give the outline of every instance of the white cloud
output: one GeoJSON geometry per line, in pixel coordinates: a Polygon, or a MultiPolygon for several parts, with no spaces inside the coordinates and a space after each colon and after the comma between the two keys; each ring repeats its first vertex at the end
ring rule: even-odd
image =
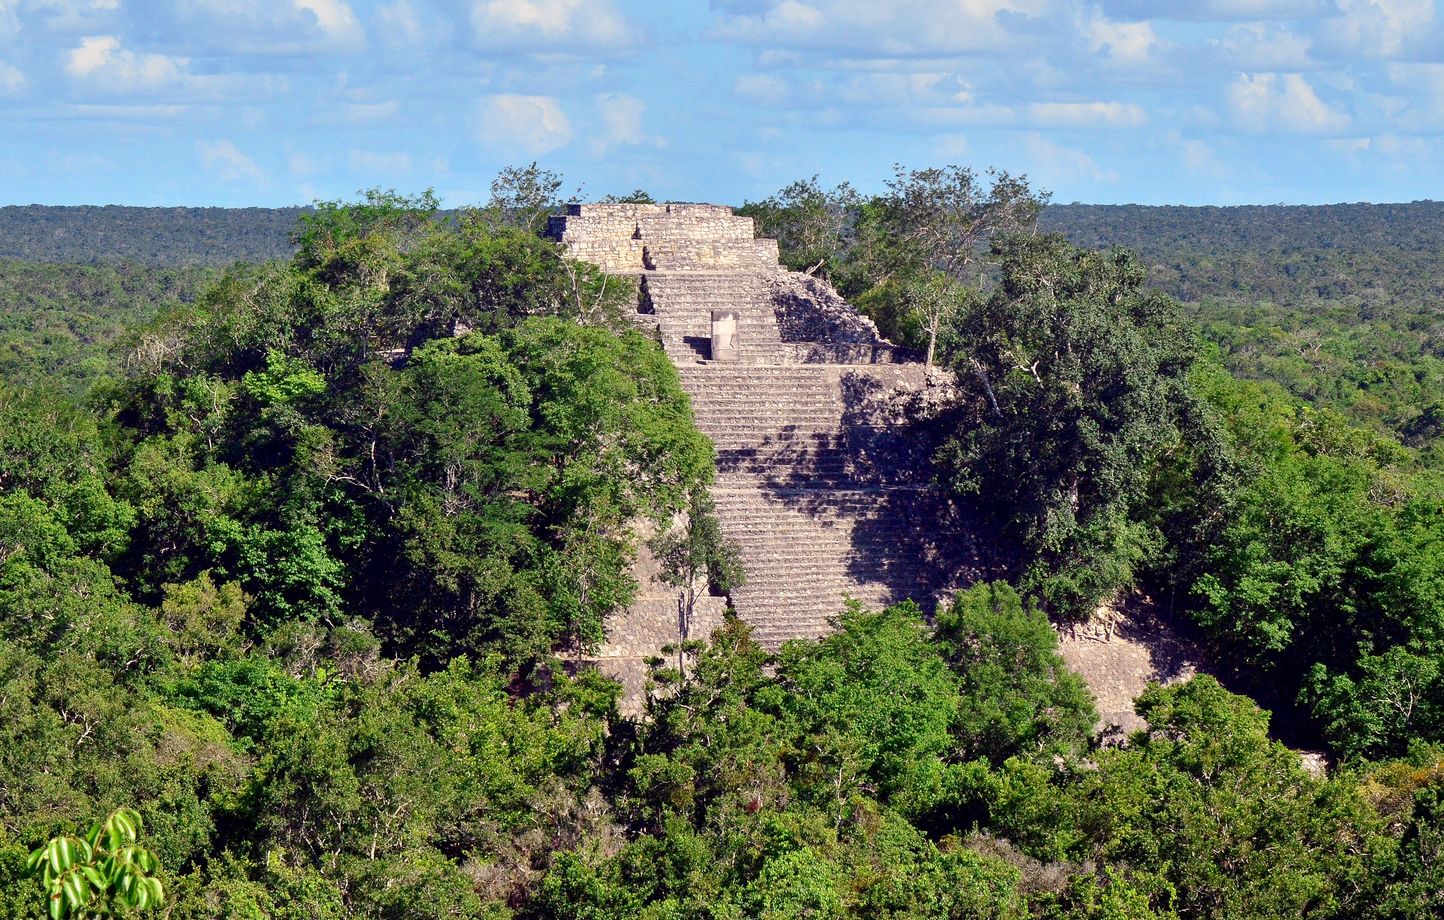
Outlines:
{"type": "Polygon", "coordinates": [[[1403,92],[1403,104],[1397,118],[1400,126],[1418,130],[1437,130],[1444,125],[1444,64],[1390,64],[1387,71],[1391,82],[1403,92]]]}
{"type": "Polygon", "coordinates": [[[1181,165],[1190,175],[1214,179],[1223,178],[1229,173],[1215,150],[1205,141],[1195,138],[1185,138],[1180,132],[1172,131],[1164,134],[1164,142],[1176,155],[1181,165]]]}
{"type": "Polygon", "coordinates": [[[0,96],[11,96],[18,95],[27,85],[26,77],[19,69],[3,61],[0,61],[0,96]]]}
{"type": "Polygon", "coordinates": [[[972,151],[971,145],[967,137],[963,135],[943,135],[938,138],[934,149],[939,156],[946,160],[956,162],[970,156],[972,151]]]}
{"type": "Polygon", "coordinates": [[[292,152],[288,154],[287,161],[288,172],[294,177],[301,178],[312,176],[318,173],[320,168],[315,158],[310,155],[299,152],[292,152]]]}
{"type": "Polygon", "coordinates": [[[1229,103],[1237,123],[1247,131],[1260,132],[1281,131],[1287,133],[1331,133],[1346,129],[1352,121],[1348,115],[1333,108],[1319,98],[1312,86],[1300,74],[1241,74],[1228,90],[1229,103]]]}
{"type": "Polygon", "coordinates": [[[391,176],[409,174],[412,169],[412,159],[409,153],[402,151],[376,151],[353,149],[348,152],[348,160],[351,172],[369,175],[391,176]]]}
{"type": "Polygon", "coordinates": [[[314,19],[321,32],[336,46],[353,49],[363,48],[366,44],[365,33],[351,8],[341,0],[293,0],[296,9],[310,14],[314,19]]]}
{"type": "Polygon", "coordinates": [[[124,48],[117,36],[92,36],[81,39],[80,45],[66,54],[64,68],[67,74],[105,92],[122,94],[139,91],[153,91],[186,83],[190,79],[188,58],[149,53],[139,54],[124,48]]]}
{"type": "Polygon", "coordinates": [[[1254,22],[1234,26],[1223,39],[1211,41],[1210,45],[1219,50],[1232,66],[1245,71],[1278,71],[1311,69],[1314,65],[1310,56],[1311,40],[1288,27],[1276,23],[1254,22]]]}
{"type": "Polygon", "coordinates": [[[1437,138],[1429,138],[1391,133],[1385,133],[1380,135],[1350,138],[1332,139],[1324,142],[1329,148],[1339,152],[1354,155],[1377,154],[1389,159],[1437,162],[1440,154],[1440,144],[1437,138]]]}
{"type": "Polygon", "coordinates": [[[1155,50],[1163,44],[1154,30],[1152,24],[1146,21],[1128,22],[1115,22],[1096,15],[1083,22],[1082,32],[1089,49],[1096,53],[1106,48],[1111,58],[1119,64],[1134,65],[1149,63],[1155,50]]]}
{"type": "Polygon", "coordinates": [[[1184,0],[1180,2],[1160,3],[1156,0],[1105,0],[1103,6],[1110,13],[1131,18],[1230,22],[1243,20],[1296,19],[1309,18],[1332,8],[1332,0],[1184,0]]]}
{"type": "Polygon", "coordinates": [[[759,73],[752,72],[740,75],[734,81],[733,89],[737,95],[752,102],[775,106],[783,104],[791,95],[788,82],[773,74],[759,73]]]}
{"type": "Polygon", "coordinates": [[[400,100],[393,99],[377,102],[342,102],[334,104],[315,115],[312,121],[317,124],[342,125],[355,127],[379,125],[393,120],[400,114],[400,100]]]}
{"type": "Polygon", "coordinates": [[[605,130],[596,137],[592,148],[594,153],[599,154],[618,146],[643,144],[647,141],[642,124],[646,106],[641,99],[626,94],[615,93],[602,95],[597,98],[597,108],[605,130]]]}
{"type": "Polygon", "coordinates": [[[354,47],[364,46],[365,40],[364,31],[351,8],[341,0],[293,0],[297,9],[311,14],[322,32],[338,44],[354,47]]]}
{"type": "Polygon", "coordinates": [[[638,31],[616,8],[612,0],[475,0],[471,13],[471,22],[477,42],[484,47],[506,52],[527,52],[550,50],[567,52],[623,49],[635,43],[638,31]]]}
{"type": "Polygon", "coordinates": [[[934,55],[950,57],[973,51],[999,51],[1014,43],[1015,35],[1006,24],[1057,12],[1057,0],[955,0],[946,4],[928,0],[806,0],[762,0],[752,4],[722,4],[722,10],[714,19],[713,37],[771,47],[824,49],[871,59],[934,55]]]}
{"type": "Polygon", "coordinates": [[[1102,169],[1091,156],[1082,151],[1057,144],[1038,132],[1029,132],[1023,136],[1023,147],[1030,164],[1028,172],[1042,186],[1052,188],[1081,180],[1110,183],[1117,182],[1119,177],[1116,171],[1102,169]]]}
{"type": "Polygon", "coordinates": [[[1029,113],[1035,122],[1051,127],[1104,128],[1137,127],[1148,122],[1147,112],[1137,104],[1114,102],[1089,102],[1085,103],[1036,103],[1029,106],[1029,113]]]}
{"type": "Polygon", "coordinates": [[[68,105],[59,110],[66,117],[89,121],[110,121],[144,123],[152,123],[179,118],[192,110],[189,106],[172,104],[80,104],[68,105]]]}
{"type": "Polygon", "coordinates": [[[267,177],[265,171],[251,158],[239,150],[233,142],[228,140],[206,141],[202,140],[197,142],[203,168],[222,181],[249,180],[258,183],[266,181],[267,177]]]}
{"type": "Polygon", "coordinates": [[[853,111],[881,109],[894,113],[924,109],[945,109],[971,106],[975,102],[976,86],[956,74],[933,72],[868,72],[822,77],[785,79],[769,73],[750,73],[737,77],[732,87],[738,97],[758,105],[813,112],[826,108],[853,111]]]}
{"type": "Polygon", "coordinates": [[[0,0],[0,39],[7,39],[13,37],[19,33],[20,29],[19,19],[17,14],[18,0],[0,0]]]}
{"type": "Polygon", "coordinates": [[[488,146],[535,156],[564,147],[572,140],[571,122],[555,96],[500,94],[486,97],[480,102],[478,114],[479,130],[478,139],[488,146]]]}
{"type": "Polygon", "coordinates": [[[217,48],[236,53],[290,55],[357,52],[366,46],[366,34],[350,5],[341,0],[181,0],[169,0],[168,6],[158,16],[162,25],[190,36],[193,45],[217,48]]]}
{"type": "Polygon", "coordinates": [[[381,26],[380,32],[383,38],[388,44],[398,47],[418,47],[426,43],[432,37],[432,29],[429,23],[424,22],[421,14],[410,0],[397,0],[397,2],[379,5],[377,13],[381,26]]]}
{"type": "Polygon", "coordinates": [[[1400,53],[1431,33],[1435,18],[1435,0],[1336,0],[1339,14],[1323,23],[1322,36],[1327,44],[1343,52],[1387,59],[1400,53]]]}
{"type": "Polygon", "coordinates": [[[120,0],[17,0],[8,4],[10,11],[7,17],[5,0],[0,0],[0,36],[5,33],[5,22],[8,17],[13,23],[18,19],[15,10],[22,10],[45,30],[54,33],[74,33],[114,28],[123,19],[118,14],[121,8],[120,0]]]}

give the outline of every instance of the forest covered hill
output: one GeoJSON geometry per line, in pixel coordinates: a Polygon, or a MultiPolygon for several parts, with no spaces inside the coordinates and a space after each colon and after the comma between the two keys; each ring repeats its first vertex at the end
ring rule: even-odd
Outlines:
{"type": "Polygon", "coordinates": [[[158,266],[225,266],[237,262],[257,262],[286,257],[294,250],[287,240],[303,208],[220,208],[28,205],[0,207],[0,259],[85,263],[135,262],[158,266]]]}

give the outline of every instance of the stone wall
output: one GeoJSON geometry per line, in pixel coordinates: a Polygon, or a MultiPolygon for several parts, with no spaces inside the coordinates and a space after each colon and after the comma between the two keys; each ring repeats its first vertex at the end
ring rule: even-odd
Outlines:
{"type": "Polygon", "coordinates": [[[885,343],[874,323],[850,305],[825,281],[802,273],[788,272],[772,280],[773,297],[783,342],[831,344],[860,344],[873,345],[885,343]]]}
{"type": "Polygon", "coordinates": [[[647,270],[696,271],[704,268],[762,270],[778,265],[776,241],[756,240],[753,219],[734,215],[726,206],[698,204],[620,204],[616,205],[568,205],[565,214],[549,218],[547,235],[565,244],[574,258],[590,261],[613,273],[637,273],[647,270]]]}

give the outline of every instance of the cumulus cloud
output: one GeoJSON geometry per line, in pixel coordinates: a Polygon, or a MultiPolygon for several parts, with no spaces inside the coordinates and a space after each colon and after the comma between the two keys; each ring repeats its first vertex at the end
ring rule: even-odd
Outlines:
{"type": "Polygon", "coordinates": [[[432,42],[438,43],[444,40],[448,31],[445,20],[439,17],[426,17],[411,0],[397,0],[392,3],[380,5],[377,10],[381,36],[386,43],[394,47],[419,47],[432,42]]]}
{"type": "Polygon", "coordinates": [[[118,36],[85,36],[78,46],[66,53],[64,67],[67,74],[105,92],[121,94],[162,89],[186,83],[190,79],[188,58],[149,53],[137,53],[123,47],[118,36]]]}
{"type": "Polygon", "coordinates": [[[1138,127],[1148,122],[1147,112],[1137,104],[1114,102],[1088,102],[1084,103],[1035,103],[1028,108],[1033,122],[1052,127],[1089,128],[1115,128],[1138,127]]]}
{"type": "Polygon", "coordinates": [[[498,94],[486,97],[479,104],[478,139],[489,147],[534,157],[564,147],[572,140],[571,122],[555,96],[498,94]]]}
{"type": "Polygon", "coordinates": [[[23,10],[32,23],[38,25],[46,31],[56,33],[70,33],[105,30],[114,27],[121,19],[122,6],[120,0],[13,0],[8,4],[11,11],[8,17],[4,0],[0,0],[0,36],[4,35],[6,18],[15,26],[19,18],[17,10],[23,10]]]}
{"type": "Polygon", "coordinates": [[[1310,56],[1312,40],[1287,26],[1276,23],[1254,22],[1234,26],[1222,39],[1210,41],[1210,45],[1219,52],[1230,65],[1244,71],[1276,71],[1312,69],[1315,65],[1310,56]]]}
{"type": "Polygon", "coordinates": [[[17,95],[25,88],[27,81],[24,74],[17,67],[0,60],[0,96],[12,96],[17,95]]]}
{"type": "Polygon", "coordinates": [[[1412,160],[1426,162],[1435,162],[1440,158],[1441,144],[1439,139],[1397,134],[1391,132],[1370,136],[1334,139],[1325,142],[1330,148],[1340,152],[1360,157],[1378,155],[1393,160],[1412,160]]]}
{"type": "Polygon", "coordinates": [[[1145,64],[1151,61],[1154,51],[1161,47],[1162,43],[1150,22],[1145,21],[1129,22],[1115,22],[1095,14],[1084,21],[1081,30],[1089,49],[1094,52],[1100,52],[1106,49],[1111,59],[1117,63],[1129,65],[1145,64]]]}
{"type": "Polygon", "coordinates": [[[1028,173],[1046,187],[1066,186],[1081,180],[1110,183],[1117,182],[1119,177],[1116,171],[1102,169],[1096,161],[1085,152],[1058,144],[1039,132],[1029,132],[1023,136],[1023,149],[1030,162],[1028,173]]]}
{"type": "Polygon", "coordinates": [[[1237,123],[1246,130],[1260,133],[1278,130],[1288,133],[1333,133],[1347,128],[1352,120],[1348,115],[1331,107],[1318,96],[1312,86],[1299,74],[1241,74],[1228,90],[1228,101],[1237,123]]]}
{"type": "Polygon", "coordinates": [[[648,140],[643,129],[643,118],[647,107],[641,99],[626,94],[612,93],[597,97],[597,109],[603,125],[603,130],[594,140],[592,148],[594,153],[600,154],[619,146],[644,144],[648,140]]]}
{"type": "Polygon", "coordinates": [[[250,157],[240,151],[231,140],[203,141],[196,142],[203,168],[220,180],[228,182],[242,180],[248,180],[258,183],[264,182],[267,178],[265,171],[250,157]]]}
{"type": "Polygon", "coordinates": [[[1390,64],[1387,72],[1392,83],[1402,94],[1405,102],[1398,114],[1399,126],[1417,130],[1437,130],[1444,125],[1444,64],[1416,64],[1390,64]]]}
{"type": "Polygon", "coordinates": [[[1403,52],[1406,48],[1432,35],[1435,18],[1435,0],[1336,0],[1339,14],[1330,18],[1322,25],[1321,36],[1325,46],[1337,51],[1371,57],[1388,58],[1403,52]]]}
{"type": "Polygon", "coordinates": [[[1225,22],[1245,20],[1300,19],[1314,16],[1333,9],[1332,0],[1188,0],[1184,2],[1161,4],[1154,0],[1105,0],[1103,8],[1110,13],[1127,18],[1143,18],[1225,22]]]}
{"type": "Polygon", "coordinates": [[[365,47],[365,34],[356,16],[348,5],[340,0],[293,0],[296,9],[311,15],[320,31],[332,42],[338,46],[352,48],[365,47]]]}
{"type": "Polygon", "coordinates": [[[1177,131],[1169,131],[1162,137],[1166,147],[1174,153],[1186,172],[1190,175],[1216,179],[1224,177],[1229,173],[1215,150],[1206,141],[1196,138],[1187,138],[1177,131]]]}
{"type": "Polygon", "coordinates": [[[372,126],[392,121],[400,114],[401,108],[400,101],[396,99],[374,102],[366,101],[340,102],[321,112],[313,120],[318,124],[351,126],[355,127],[372,126]]]}
{"type": "Polygon", "coordinates": [[[12,38],[19,33],[20,25],[17,10],[19,0],[0,0],[0,39],[12,38]]]}
{"type": "Polygon", "coordinates": [[[824,49],[871,59],[937,55],[949,56],[978,51],[996,51],[1014,43],[1016,33],[1007,24],[1017,25],[1056,10],[1054,0],[971,0],[942,4],[929,0],[894,0],[888,3],[866,0],[761,0],[755,3],[718,3],[712,35],[726,40],[753,43],[765,46],[824,49]]]}
{"type": "Polygon", "coordinates": [[[617,9],[611,0],[476,0],[471,10],[471,23],[476,40],[483,47],[507,52],[562,51],[566,52],[618,50],[634,44],[637,39],[637,30],[617,9]]]}
{"type": "Polygon", "coordinates": [[[291,151],[287,157],[287,168],[290,175],[300,178],[312,176],[319,172],[320,167],[314,156],[301,152],[291,151]]]}
{"type": "Polygon", "coordinates": [[[171,0],[152,13],[158,25],[187,33],[194,44],[240,53],[289,55],[356,52],[367,46],[365,31],[350,5],[342,0],[270,0],[262,4],[250,0],[171,0]]]}

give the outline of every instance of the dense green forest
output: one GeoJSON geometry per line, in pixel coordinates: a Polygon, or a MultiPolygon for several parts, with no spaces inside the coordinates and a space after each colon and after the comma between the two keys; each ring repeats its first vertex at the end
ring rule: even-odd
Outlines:
{"type": "Polygon", "coordinates": [[[937,477],[994,526],[1018,561],[1008,581],[973,585],[927,618],[916,605],[840,611],[836,634],[764,654],[738,620],[655,670],[642,718],[620,715],[617,685],[575,664],[631,595],[636,520],[663,527],[711,481],[713,455],[663,350],[623,321],[637,291],[566,258],[534,231],[561,183],[537,169],[508,171],[488,207],[440,216],[434,199],[377,192],[298,215],[287,258],[206,271],[11,265],[10,357],[0,388],[0,915],[42,916],[48,878],[69,914],[111,906],[179,918],[1072,918],[1435,917],[1444,911],[1444,507],[1433,451],[1328,402],[1236,372],[1229,353],[1148,277],[1153,259],[1034,231],[1045,199],[1020,178],[951,168],[900,172],[882,196],[798,184],[748,208],[795,266],[824,273],[890,331],[951,372],[944,406],[914,421],[938,444],[937,477]],[[1101,735],[1089,690],[1062,663],[1051,623],[1128,592],[1148,592],[1194,620],[1232,670],[1147,692],[1137,704],[1148,730],[1101,735]],[[1309,773],[1250,693],[1331,754],[1328,775],[1309,773]],[[30,312],[66,333],[25,339],[30,312]]]}
{"type": "Polygon", "coordinates": [[[287,257],[293,252],[288,237],[303,208],[215,208],[29,205],[0,207],[0,259],[87,264],[127,262],[167,267],[207,266],[223,267],[237,261],[258,262],[287,257]]]}
{"type": "Polygon", "coordinates": [[[0,380],[41,382],[79,396],[97,379],[117,372],[127,360],[128,337],[163,312],[194,301],[201,291],[218,277],[218,270],[198,267],[168,268],[133,263],[114,263],[94,265],[0,260],[0,380]]]}
{"type": "Polygon", "coordinates": [[[1206,208],[1074,205],[1049,208],[1041,223],[1086,247],[1122,246],[1137,252],[1147,267],[1151,284],[1178,298],[1231,371],[1246,378],[1273,382],[1312,404],[1333,408],[1374,430],[1389,431],[1412,446],[1433,445],[1441,432],[1439,418],[1444,406],[1444,202],[1417,202],[1409,204],[1206,208]]]}

